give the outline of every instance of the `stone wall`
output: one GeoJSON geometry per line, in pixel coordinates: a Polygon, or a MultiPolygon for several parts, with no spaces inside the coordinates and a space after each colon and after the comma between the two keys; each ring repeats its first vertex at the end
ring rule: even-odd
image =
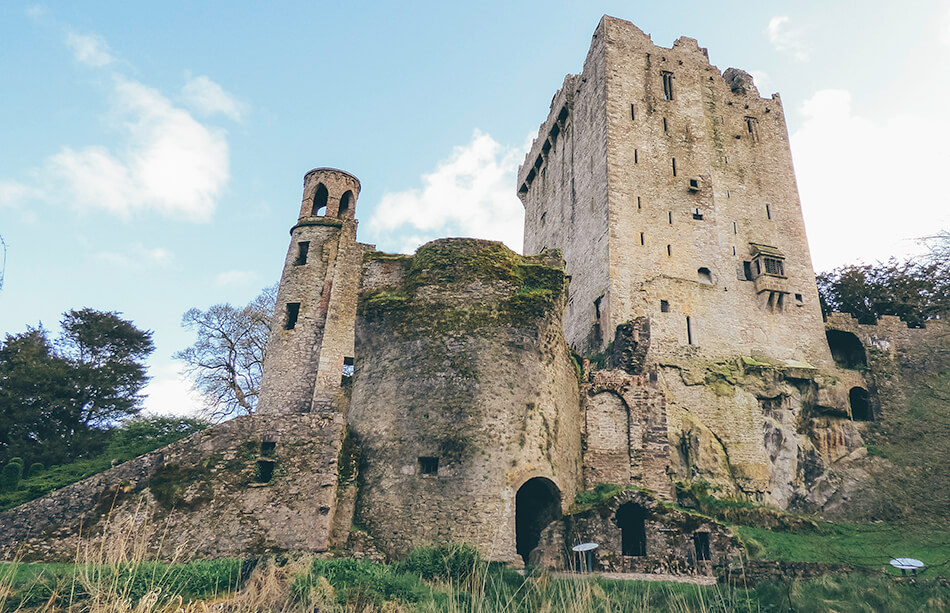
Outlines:
{"type": "Polygon", "coordinates": [[[356,370],[349,424],[360,453],[356,521],[388,555],[399,555],[425,543],[472,542],[491,560],[518,561],[516,542],[516,494],[525,482],[540,477],[558,489],[557,514],[571,504],[580,481],[580,414],[578,410],[577,376],[561,332],[565,280],[559,259],[550,255],[523,258],[497,243],[467,239],[445,239],[422,246],[412,258],[368,253],[365,264],[356,339],[356,370]]]}
{"type": "Polygon", "coordinates": [[[81,535],[93,544],[120,529],[129,529],[126,539],[145,540],[150,553],[165,558],[217,557],[288,550],[314,552],[327,550],[329,529],[335,513],[338,476],[337,464],[344,428],[342,411],[329,415],[291,415],[272,418],[257,416],[239,417],[0,514],[0,546],[7,556],[19,551],[25,560],[72,560],[81,535]]]}
{"type": "MultiPolygon", "coordinates": [[[[573,545],[585,542],[595,542],[599,546],[594,552],[594,571],[678,574],[712,574],[712,568],[740,560],[743,549],[741,543],[722,525],[706,517],[675,509],[640,491],[624,491],[604,504],[591,509],[573,513],[564,518],[565,547],[568,552],[573,545]],[[642,513],[641,526],[645,540],[641,551],[637,551],[636,536],[628,533],[637,531],[637,512],[642,513]],[[625,555],[625,547],[634,549],[635,555],[625,555]],[[624,514],[632,512],[632,520],[624,514]]],[[[576,553],[572,563],[577,564],[576,553]]]]}

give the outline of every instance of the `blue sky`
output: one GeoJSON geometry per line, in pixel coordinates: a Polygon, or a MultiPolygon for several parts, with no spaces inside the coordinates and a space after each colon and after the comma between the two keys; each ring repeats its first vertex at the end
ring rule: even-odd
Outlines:
{"type": "Polygon", "coordinates": [[[64,310],[86,306],[119,312],[156,335],[148,409],[180,413],[196,405],[170,356],[192,341],[179,324],[183,311],[220,302],[245,303],[278,279],[291,227],[299,207],[303,174],[315,166],[335,166],[356,174],[364,187],[357,206],[361,239],[388,251],[406,251],[431,238],[462,235],[499,239],[520,250],[521,208],[515,195],[514,172],[565,74],[579,72],[599,17],[605,13],[632,21],[665,47],[682,35],[696,37],[720,71],[732,66],[751,71],[762,94],[782,93],[813,257],[817,269],[914,253],[914,238],[950,228],[947,183],[950,134],[950,2],[602,2],[358,3],[282,2],[2,2],[0,12],[0,232],[8,249],[0,306],[0,333],[16,333],[40,322],[53,331],[64,310]]]}

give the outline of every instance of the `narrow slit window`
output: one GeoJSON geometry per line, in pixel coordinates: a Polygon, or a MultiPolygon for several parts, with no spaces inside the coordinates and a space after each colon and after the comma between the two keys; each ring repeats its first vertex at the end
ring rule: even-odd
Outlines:
{"type": "Polygon", "coordinates": [[[677,176],[676,162],[676,158],[672,158],[672,174],[674,177],[677,176]]]}
{"type": "Polygon", "coordinates": [[[672,248],[670,244],[667,245],[667,250],[668,256],[672,257],[672,248]]]}
{"type": "Polygon", "coordinates": [[[306,265],[307,261],[310,243],[309,241],[302,241],[298,243],[298,253],[296,258],[293,264],[296,266],[306,265]]]}
{"type": "Polygon", "coordinates": [[[351,382],[355,371],[354,357],[344,357],[342,368],[342,374],[341,385],[344,386],[351,382]]]}
{"type": "Polygon", "coordinates": [[[693,341],[692,324],[690,316],[686,316],[686,324],[687,340],[689,345],[694,345],[693,341]]]}
{"type": "Polygon", "coordinates": [[[737,235],[737,222],[733,222],[733,227],[734,235],[737,235]]]}
{"type": "Polygon", "coordinates": [[[746,117],[747,130],[753,142],[758,142],[758,135],[757,128],[758,120],[753,117],[746,117]]]}
{"type": "Polygon", "coordinates": [[[638,196],[637,199],[637,208],[640,209],[642,208],[641,201],[641,197],[638,196]]]}
{"type": "Polygon", "coordinates": [[[766,204],[766,209],[767,217],[770,221],[772,218],[770,206],[767,202],[766,204]]]}
{"type": "Polygon", "coordinates": [[[669,225],[672,225],[673,223],[672,213],[671,210],[668,214],[669,225]]]}
{"type": "Polygon", "coordinates": [[[601,317],[601,304],[603,297],[602,295],[595,300],[593,304],[594,308],[595,321],[600,321],[601,317]]]}
{"type": "Polygon", "coordinates": [[[294,329],[297,323],[300,309],[300,303],[287,303],[286,308],[286,317],[284,329],[289,330],[294,329]]]}
{"type": "Polygon", "coordinates": [[[640,242],[641,246],[645,245],[645,236],[643,232],[641,232],[640,235],[640,242]]]}
{"type": "Polygon", "coordinates": [[[663,131],[666,132],[668,131],[668,123],[666,118],[664,116],[663,121],[663,131]]]}
{"type": "Polygon", "coordinates": [[[635,120],[636,118],[635,105],[631,103],[630,108],[630,112],[631,120],[635,120]]]}
{"type": "Polygon", "coordinates": [[[420,474],[438,475],[439,457],[419,457],[418,460],[419,470],[420,474]]]}
{"type": "Polygon", "coordinates": [[[672,101],[674,98],[673,81],[674,77],[672,73],[664,70],[661,74],[662,78],[664,94],[664,99],[667,100],[672,101]]]}
{"type": "Polygon", "coordinates": [[[701,209],[695,208],[693,214],[693,219],[696,220],[703,220],[703,215],[700,210],[701,209]]]}
{"type": "Polygon", "coordinates": [[[634,149],[634,163],[637,164],[638,162],[638,150],[636,149],[634,149]]]}

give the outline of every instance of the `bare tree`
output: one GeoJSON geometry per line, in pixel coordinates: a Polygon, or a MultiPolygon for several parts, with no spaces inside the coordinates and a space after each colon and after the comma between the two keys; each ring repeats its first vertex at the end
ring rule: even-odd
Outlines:
{"type": "Polygon", "coordinates": [[[227,303],[214,305],[203,311],[194,307],[183,315],[182,326],[197,333],[196,343],[172,356],[185,362],[184,372],[193,379],[195,389],[203,394],[206,406],[206,417],[215,421],[254,412],[257,406],[267,341],[276,298],[277,285],[265,289],[250,303],[243,307],[235,307],[227,303]]]}

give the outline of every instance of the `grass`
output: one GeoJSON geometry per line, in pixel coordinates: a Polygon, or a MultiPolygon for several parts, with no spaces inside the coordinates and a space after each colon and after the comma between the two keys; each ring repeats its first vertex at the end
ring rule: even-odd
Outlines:
{"type": "Polygon", "coordinates": [[[53,466],[22,480],[15,490],[0,493],[0,511],[9,509],[106,470],[116,464],[124,462],[174,442],[207,427],[206,423],[193,419],[163,418],[141,418],[126,423],[116,429],[109,443],[101,453],[92,457],[80,459],[67,464],[53,466]]]}
{"type": "Polygon", "coordinates": [[[752,526],[734,526],[733,529],[747,546],[753,559],[838,563],[871,568],[890,568],[888,561],[894,557],[910,557],[919,559],[931,568],[930,573],[941,576],[950,575],[950,534],[945,525],[909,525],[893,523],[851,524],[822,522],[817,530],[797,532],[780,532],[752,526]]]}

